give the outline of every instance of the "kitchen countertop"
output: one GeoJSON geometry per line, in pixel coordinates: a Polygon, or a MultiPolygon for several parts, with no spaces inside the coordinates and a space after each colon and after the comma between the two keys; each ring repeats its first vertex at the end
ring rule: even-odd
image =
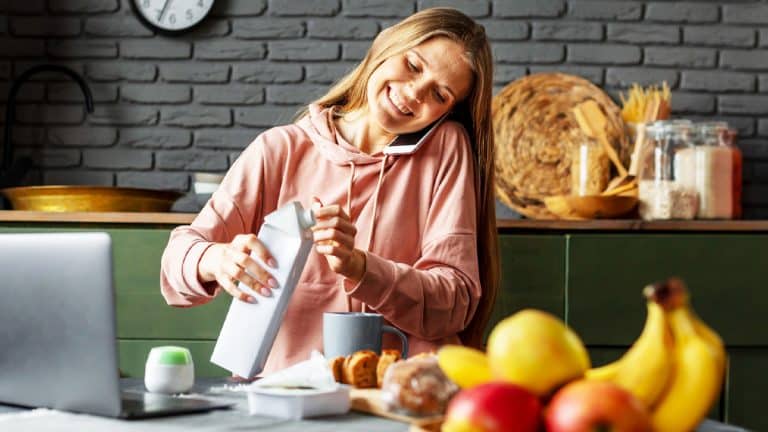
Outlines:
{"type": "MultiPolygon", "coordinates": [[[[376,432],[408,432],[408,424],[354,412],[339,416],[332,416],[298,421],[248,415],[248,407],[245,393],[225,392],[212,392],[211,388],[222,388],[224,384],[229,384],[224,379],[204,378],[198,379],[192,393],[235,403],[233,409],[217,410],[201,414],[189,414],[167,417],[137,420],[121,420],[50,410],[39,410],[35,411],[0,405],[0,429],[4,432],[30,432],[69,431],[88,432],[93,431],[128,432],[137,431],[180,432],[193,430],[197,432],[232,431],[252,430],[282,432],[292,431],[313,432],[357,432],[361,431],[376,432]]],[[[135,378],[121,379],[121,387],[128,391],[144,391],[143,380],[135,378]]]]}
{"type": "MultiPolygon", "coordinates": [[[[631,219],[594,220],[576,221],[554,220],[500,219],[497,222],[499,232],[538,231],[690,231],[725,232],[745,232],[768,231],[768,220],[711,220],[675,221],[647,221],[631,219]]],[[[195,217],[196,213],[105,212],[51,212],[4,210],[0,214],[0,222],[22,223],[27,222],[74,223],[144,224],[163,225],[178,225],[189,224],[195,217]]]]}
{"type": "MultiPolygon", "coordinates": [[[[180,432],[192,430],[205,432],[254,430],[279,432],[300,430],[304,432],[350,432],[354,431],[381,432],[406,432],[410,430],[407,424],[355,412],[351,412],[345,415],[309,419],[298,421],[248,415],[247,402],[244,393],[222,392],[211,392],[211,388],[221,387],[226,383],[225,379],[199,379],[192,392],[196,394],[234,402],[234,408],[227,410],[217,410],[202,414],[192,414],[141,420],[120,420],[49,410],[28,410],[21,408],[0,405],[0,430],[7,432],[42,432],[66,430],[76,430],[80,432],[100,431],[127,432],[137,431],[180,432]]],[[[744,429],[705,419],[695,432],[745,432],[744,429]]],[[[121,379],[121,388],[130,391],[143,391],[143,381],[136,378],[121,379]]]]}

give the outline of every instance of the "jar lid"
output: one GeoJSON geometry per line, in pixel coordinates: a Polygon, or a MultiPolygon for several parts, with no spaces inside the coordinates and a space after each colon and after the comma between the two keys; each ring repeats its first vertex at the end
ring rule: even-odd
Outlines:
{"type": "Polygon", "coordinates": [[[728,123],[724,121],[708,121],[706,122],[697,123],[696,125],[700,131],[705,132],[721,132],[729,129],[728,123]]]}
{"type": "Polygon", "coordinates": [[[671,119],[667,120],[658,120],[652,123],[654,124],[667,126],[668,125],[689,125],[687,126],[694,125],[692,121],[688,119],[671,119]]]}
{"type": "Polygon", "coordinates": [[[665,122],[657,121],[646,126],[646,133],[649,138],[656,140],[660,139],[663,137],[665,130],[665,122]]]}
{"type": "Polygon", "coordinates": [[[168,365],[184,365],[192,363],[191,354],[187,348],[175,346],[160,346],[152,348],[148,359],[150,363],[168,365]]]}
{"type": "Polygon", "coordinates": [[[727,133],[729,129],[728,123],[723,121],[706,121],[706,122],[695,123],[695,130],[696,138],[704,145],[716,145],[720,144],[722,136],[727,133]]]}
{"type": "Polygon", "coordinates": [[[668,133],[684,135],[689,135],[692,130],[694,126],[692,122],[676,122],[670,124],[666,126],[668,133]]]}

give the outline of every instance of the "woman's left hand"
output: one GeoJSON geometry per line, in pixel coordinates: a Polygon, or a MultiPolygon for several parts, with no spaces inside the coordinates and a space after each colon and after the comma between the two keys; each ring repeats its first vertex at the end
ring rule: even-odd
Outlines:
{"type": "Polygon", "coordinates": [[[314,242],[316,251],[325,257],[331,269],[335,272],[357,282],[362,279],[365,269],[365,254],[354,247],[354,240],[357,230],[348,216],[339,205],[332,205],[324,206],[316,197],[312,209],[317,224],[312,228],[314,242]]]}

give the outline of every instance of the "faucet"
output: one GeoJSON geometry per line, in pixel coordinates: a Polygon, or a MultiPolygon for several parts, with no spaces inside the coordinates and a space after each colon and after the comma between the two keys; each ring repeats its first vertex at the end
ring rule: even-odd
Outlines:
{"type": "Polygon", "coordinates": [[[69,76],[77,83],[83,92],[86,111],[90,113],[94,111],[92,93],[83,78],[71,69],[64,66],[49,64],[43,64],[32,67],[21,74],[11,85],[7,100],[2,158],[0,165],[0,187],[12,186],[19,181],[32,165],[30,158],[23,158],[18,161],[13,161],[12,131],[15,120],[16,96],[21,85],[34,75],[40,72],[59,72],[69,76]]]}

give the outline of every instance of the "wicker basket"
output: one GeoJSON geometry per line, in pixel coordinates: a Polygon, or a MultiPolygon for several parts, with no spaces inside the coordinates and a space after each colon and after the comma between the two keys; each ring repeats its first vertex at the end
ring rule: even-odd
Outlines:
{"type": "MultiPolygon", "coordinates": [[[[626,167],[629,160],[630,149],[624,134],[624,127],[619,108],[602,90],[583,78],[560,73],[542,73],[524,77],[509,84],[494,97],[492,106],[496,151],[496,192],[501,201],[527,217],[541,219],[553,219],[557,217],[546,209],[543,199],[550,196],[569,194],[571,189],[571,156],[574,148],[589,138],[582,133],[572,114],[572,108],[587,99],[594,99],[607,117],[606,135],[619,154],[626,167]]],[[[609,178],[614,174],[608,172],[609,166],[591,175],[609,178]]]]}

